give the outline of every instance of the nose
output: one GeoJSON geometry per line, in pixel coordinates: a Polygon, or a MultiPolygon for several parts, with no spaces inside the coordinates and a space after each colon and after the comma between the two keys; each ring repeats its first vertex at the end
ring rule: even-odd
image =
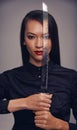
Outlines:
{"type": "Polygon", "coordinates": [[[36,47],[38,48],[42,48],[43,46],[43,39],[40,37],[38,37],[36,41],[36,47]]]}

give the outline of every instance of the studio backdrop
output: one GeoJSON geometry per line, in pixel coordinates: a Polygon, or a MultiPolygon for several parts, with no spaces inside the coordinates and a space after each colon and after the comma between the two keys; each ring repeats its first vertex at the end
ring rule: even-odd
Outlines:
{"type": "MultiPolygon", "coordinates": [[[[22,65],[22,61],[20,43],[20,28],[23,17],[30,11],[36,9],[42,9],[42,2],[45,2],[48,6],[48,11],[53,15],[56,20],[58,25],[59,35],[60,47],[61,61],[61,65],[65,67],[71,68],[77,70],[77,0],[37,0],[0,0],[0,73],[6,70],[14,68],[19,66],[22,65]]],[[[11,130],[14,122],[13,115],[11,114],[7,114],[1,115],[0,113],[0,130],[11,130]]],[[[72,115],[70,121],[75,122],[75,121],[72,115]]]]}

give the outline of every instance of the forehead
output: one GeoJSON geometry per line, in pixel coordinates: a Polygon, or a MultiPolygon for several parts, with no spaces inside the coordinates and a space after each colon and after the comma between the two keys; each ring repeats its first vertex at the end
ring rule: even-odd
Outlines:
{"type": "Polygon", "coordinates": [[[47,20],[44,20],[43,23],[43,25],[42,24],[38,21],[34,20],[29,20],[26,25],[26,30],[24,31],[28,32],[39,33],[37,32],[42,33],[43,32],[43,29],[44,31],[46,33],[45,30],[43,28],[43,26],[44,25],[45,26],[46,25],[47,27],[47,20]]]}

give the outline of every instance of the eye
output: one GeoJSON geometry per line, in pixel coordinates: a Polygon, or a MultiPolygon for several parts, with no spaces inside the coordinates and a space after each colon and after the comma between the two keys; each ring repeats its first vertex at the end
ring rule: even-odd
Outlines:
{"type": "Polygon", "coordinates": [[[49,34],[45,34],[44,36],[43,34],[43,39],[49,39],[49,34]]]}
{"type": "Polygon", "coordinates": [[[30,40],[35,38],[35,36],[33,35],[29,35],[27,36],[29,40],[30,38],[30,40]]]}

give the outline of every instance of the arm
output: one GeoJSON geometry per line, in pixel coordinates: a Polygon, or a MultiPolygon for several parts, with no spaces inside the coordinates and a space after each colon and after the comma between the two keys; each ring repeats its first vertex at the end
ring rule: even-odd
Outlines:
{"type": "Polygon", "coordinates": [[[68,122],[62,120],[55,117],[48,111],[39,111],[35,112],[35,125],[38,127],[42,128],[46,130],[69,130],[69,126],[68,122]]]}
{"type": "Polygon", "coordinates": [[[35,125],[38,127],[42,128],[46,130],[77,130],[77,125],[75,124],[69,123],[63,120],[59,119],[55,117],[48,111],[39,111],[35,112],[35,125]]]}
{"type": "Polygon", "coordinates": [[[10,113],[9,112],[7,109],[7,106],[9,102],[8,98],[9,94],[9,89],[8,88],[9,84],[8,83],[8,79],[5,73],[1,73],[3,74],[0,74],[0,114],[10,113]]]}
{"type": "MultiPolygon", "coordinates": [[[[70,123],[63,120],[57,118],[53,116],[50,112],[46,111],[38,111],[36,112],[35,113],[35,125],[46,130],[55,130],[53,129],[58,130],[77,130],[77,124],[70,123]]],[[[71,108],[72,106],[74,116],[77,121],[77,72],[76,75],[75,75],[72,83],[71,84],[72,86],[71,89],[72,87],[71,92],[72,92],[71,95],[71,108]]]]}
{"type": "Polygon", "coordinates": [[[37,110],[41,111],[39,110],[44,110],[48,111],[50,107],[51,101],[51,99],[52,95],[45,94],[43,93],[38,93],[40,94],[36,94],[26,97],[27,98],[22,98],[11,100],[9,101],[8,106],[7,108],[9,112],[14,112],[19,110],[23,110],[26,109],[36,111],[36,110],[39,111],[37,110]]]}
{"type": "Polygon", "coordinates": [[[11,77],[9,73],[4,72],[4,73],[0,75],[0,113],[3,114],[10,112],[13,112],[26,109],[31,110],[41,110],[39,109],[44,110],[48,110],[50,106],[51,101],[50,98],[51,100],[51,95],[39,93],[40,94],[35,94],[31,96],[24,98],[14,99],[12,100],[10,99],[11,97],[9,90],[10,91],[9,89],[11,88],[11,77]],[[7,100],[4,100],[5,99],[7,100]]]}

